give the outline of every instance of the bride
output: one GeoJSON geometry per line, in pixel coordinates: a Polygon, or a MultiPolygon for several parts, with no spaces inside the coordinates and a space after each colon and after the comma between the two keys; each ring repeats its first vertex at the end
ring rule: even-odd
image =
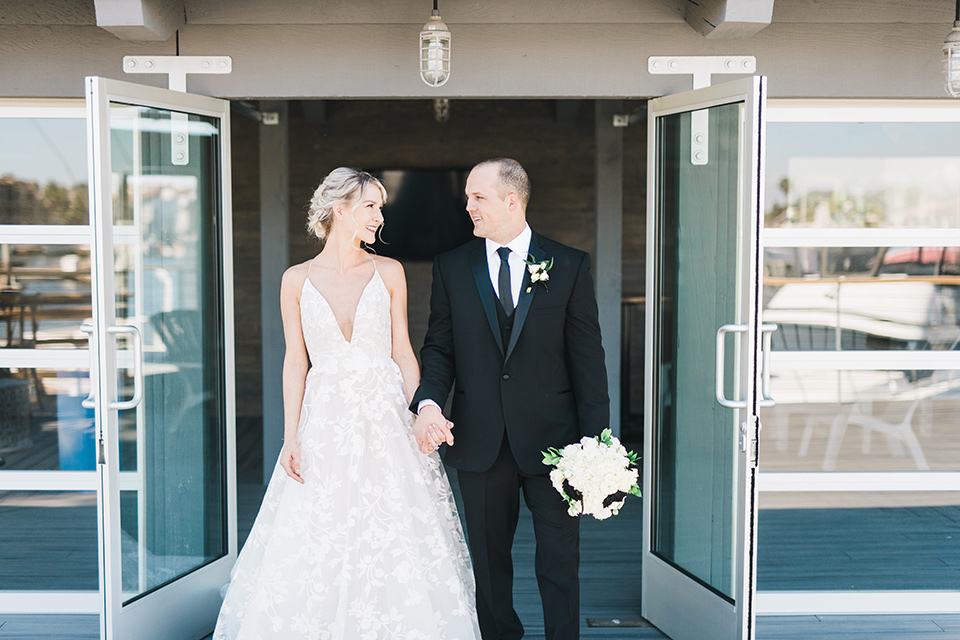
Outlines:
{"type": "MultiPolygon", "coordinates": [[[[324,179],[311,200],[307,228],[326,243],[317,257],[286,270],[281,287],[281,308],[286,346],[283,369],[284,445],[254,526],[235,566],[213,636],[214,640],[395,639],[468,640],[480,637],[476,616],[474,579],[452,493],[438,454],[422,455],[412,432],[413,418],[407,407],[419,382],[419,370],[407,332],[405,277],[400,262],[366,253],[361,243],[373,243],[383,222],[381,209],[387,193],[381,183],[367,172],[338,167],[324,179]]],[[[444,432],[433,426],[432,443],[444,440],[444,432]]]]}

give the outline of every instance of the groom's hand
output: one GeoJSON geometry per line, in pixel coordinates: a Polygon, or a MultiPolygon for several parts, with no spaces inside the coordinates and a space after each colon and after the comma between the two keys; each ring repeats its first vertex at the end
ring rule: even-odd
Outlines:
{"type": "Polygon", "coordinates": [[[428,404],[422,407],[415,421],[413,429],[417,443],[421,452],[428,454],[434,452],[443,441],[452,446],[455,442],[451,431],[454,425],[445,418],[437,405],[428,404]]]}

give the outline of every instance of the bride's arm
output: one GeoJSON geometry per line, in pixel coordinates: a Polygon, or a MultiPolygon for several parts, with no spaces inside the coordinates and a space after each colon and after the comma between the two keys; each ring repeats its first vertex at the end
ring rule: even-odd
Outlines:
{"type": "Polygon", "coordinates": [[[409,338],[407,311],[407,293],[405,275],[402,265],[397,261],[390,259],[381,259],[377,264],[391,297],[392,357],[400,369],[408,402],[410,402],[419,384],[420,373],[418,363],[409,338]]]}
{"type": "MultiPolygon", "coordinates": [[[[401,264],[391,259],[381,258],[379,263],[381,275],[390,292],[391,298],[392,355],[401,372],[408,403],[412,402],[420,382],[419,366],[409,339],[407,312],[407,295],[405,275],[401,264]]],[[[426,454],[432,453],[440,444],[431,447],[430,442],[453,444],[453,438],[450,430],[453,426],[452,422],[446,421],[441,414],[437,422],[428,422],[418,419],[412,429],[420,450],[426,454]]]]}
{"type": "Polygon", "coordinates": [[[305,265],[297,265],[285,271],[281,286],[281,311],[285,343],[285,353],[282,372],[283,404],[284,410],[284,442],[280,456],[280,464],[289,476],[300,483],[304,482],[301,475],[300,448],[297,438],[297,433],[305,386],[305,380],[309,365],[309,361],[302,332],[299,300],[307,270],[305,265]]]}

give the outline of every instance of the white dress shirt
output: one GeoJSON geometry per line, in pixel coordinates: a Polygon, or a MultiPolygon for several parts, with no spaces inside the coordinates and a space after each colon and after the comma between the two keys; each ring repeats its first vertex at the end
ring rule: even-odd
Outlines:
{"type": "MultiPolygon", "coordinates": [[[[518,304],[526,266],[526,261],[532,236],[532,229],[526,225],[519,235],[505,245],[501,245],[486,238],[485,243],[489,274],[495,295],[499,298],[499,272],[501,260],[497,250],[503,246],[510,248],[511,252],[508,258],[508,262],[510,270],[512,295],[515,310],[518,304]]],[[[418,412],[428,405],[439,406],[433,399],[424,399],[419,403],[417,408],[418,412]]]]}
{"type": "Polygon", "coordinates": [[[501,262],[500,256],[497,252],[503,245],[512,250],[508,258],[511,280],[511,290],[514,310],[517,306],[526,268],[526,261],[531,240],[532,232],[530,226],[526,225],[519,235],[505,245],[498,244],[489,239],[485,239],[485,244],[489,273],[495,294],[499,299],[499,273],[501,262]]]}

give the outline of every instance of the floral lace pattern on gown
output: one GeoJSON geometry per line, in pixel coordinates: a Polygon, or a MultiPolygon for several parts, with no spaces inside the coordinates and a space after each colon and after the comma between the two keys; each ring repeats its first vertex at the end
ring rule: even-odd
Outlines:
{"type": "Polygon", "coordinates": [[[346,341],[327,301],[307,276],[301,291],[300,308],[303,334],[312,365],[307,375],[298,429],[304,486],[289,478],[277,463],[252,531],[236,562],[215,631],[213,640],[381,640],[468,640],[480,637],[476,619],[474,577],[450,486],[437,453],[426,456],[417,450],[399,368],[392,359],[390,295],[377,270],[358,300],[352,341],[346,341]]]}

